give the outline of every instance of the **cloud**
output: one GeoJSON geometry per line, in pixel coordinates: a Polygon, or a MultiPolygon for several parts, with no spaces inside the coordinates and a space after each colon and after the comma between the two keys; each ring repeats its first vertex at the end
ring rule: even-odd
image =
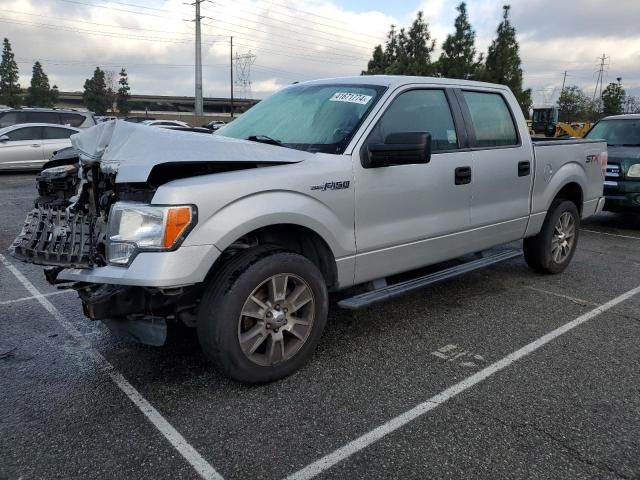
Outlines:
{"type": "MultiPolygon", "coordinates": [[[[203,54],[204,92],[206,96],[227,96],[229,91],[230,35],[234,37],[234,52],[242,54],[250,51],[257,56],[251,68],[252,94],[260,98],[292,82],[317,78],[359,74],[365,68],[373,47],[384,40],[390,24],[409,26],[419,9],[423,10],[439,48],[452,28],[459,0],[418,0],[403,10],[394,4],[395,16],[359,6],[349,7],[355,0],[279,0],[211,0],[203,5],[203,54]]],[[[127,67],[133,93],[192,95],[194,82],[194,41],[193,8],[178,0],[121,0],[111,3],[107,0],[4,0],[0,25],[12,44],[20,64],[21,84],[28,85],[33,61],[41,61],[52,82],[64,90],[80,90],[97,64],[111,71],[127,67]]],[[[512,20],[518,31],[526,86],[534,89],[534,100],[540,103],[559,93],[563,72],[568,71],[567,83],[582,86],[588,91],[594,87],[597,57],[604,52],[610,57],[608,71],[610,80],[620,75],[628,88],[639,88],[640,32],[635,26],[640,10],[638,0],[618,0],[613,9],[607,0],[584,0],[578,8],[569,3],[554,3],[552,13],[546,0],[511,0],[512,20]]],[[[471,23],[476,31],[478,52],[486,52],[501,18],[502,3],[491,0],[467,0],[471,23]]]]}

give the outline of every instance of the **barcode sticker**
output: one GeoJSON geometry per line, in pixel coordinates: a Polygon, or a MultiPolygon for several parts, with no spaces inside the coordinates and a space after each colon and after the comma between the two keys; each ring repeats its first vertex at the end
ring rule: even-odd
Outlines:
{"type": "Polygon", "coordinates": [[[368,103],[373,97],[371,96],[360,94],[341,92],[337,92],[328,100],[335,102],[341,102],[354,103],[364,105],[368,103]]]}

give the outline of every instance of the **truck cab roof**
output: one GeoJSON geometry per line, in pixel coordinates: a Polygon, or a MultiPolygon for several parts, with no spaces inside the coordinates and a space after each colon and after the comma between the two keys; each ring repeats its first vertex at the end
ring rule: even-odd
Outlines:
{"type": "Polygon", "coordinates": [[[483,82],[435,77],[413,76],[389,75],[362,75],[358,76],[349,76],[315,80],[297,83],[296,85],[333,84],[352,84],[375,85],[390,87],[396,87],[413,84],[438,85],[448,86],[492,88],[498,90],[509,91],[508,87],[504,85],[483,82]]]}

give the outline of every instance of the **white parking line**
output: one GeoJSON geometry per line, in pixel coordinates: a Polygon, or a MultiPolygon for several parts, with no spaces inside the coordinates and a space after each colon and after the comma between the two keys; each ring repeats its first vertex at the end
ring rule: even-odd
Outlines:
{"type": "Polygon", "coordinates": [[[586,306],[599,306],[599,304],[591,302],[575,297],[570,296],[555,292],[530,286],[523,287],[533,291],[554,296],[568,300],[579,305],[586,306]]]}
{"type": "Polygon", "coordinates": [[[0,253],[0,260],[34,297],[61,325],[72,337],[80,343],[91,357],[97,362],[99,366],[144,415],[197,472],[203,479],[212,480],[223,480],[223,478],[187,441],[102,355],[90,345],[87,340],[35,286],[13,265],[0,253]]]}
{"type": "Polygon", "coordinates": [[[16,299],[10,300],[0,301],[0,305],[6,305],[26,301],[33,300],[37,300],[42,297],[48,297],[68,293],[75,293],[75,290],[67,289],[68,290],[63,290],[47,293],[42,294],[35,296],[23,297],[16,299]]]}
{"type": "Polygon", "coordinates": [[[584,323],[592,319],[639,293],[640,293],[640,286],[631,290],[588,312],[539,338],[514,352],[434,396],[410,410],[394,418],[302,469],[288,476],[286,480],[303,480],[310,479],[329,469],[333,466],[360,451],[447,401],[509,366],[516,361],[530,354],[555,339],[584,323]]]}
{"type": "Polygon", "coordinates": [[[627,235],[623,235],[610,233],[600,231],[581,228],[580,230],[583,231],[591,233],[599,234],[604,235],[616,237],[628,239],[640,240],[640,237],[631,236],[627,235]]]}

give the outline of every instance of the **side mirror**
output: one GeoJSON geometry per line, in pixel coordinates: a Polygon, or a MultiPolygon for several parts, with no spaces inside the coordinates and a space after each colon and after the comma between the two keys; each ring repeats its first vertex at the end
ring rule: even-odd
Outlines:
{"type": "Polygon", "coordinates": [[[10,140],[9,136],[5,135],[1,135],[3,136],[0,136],[0,142],[6,142],[10,140]]]}
{"type": "Polygon", "coordinates": [[[431,134],[427,132],[390,133],[386,138],[384,144],[372,144],[368,145],[366,159],[363,159],[363,168],[376,168],[396,165],[425,164],[430,162],[431,156],[431,134]]]}

